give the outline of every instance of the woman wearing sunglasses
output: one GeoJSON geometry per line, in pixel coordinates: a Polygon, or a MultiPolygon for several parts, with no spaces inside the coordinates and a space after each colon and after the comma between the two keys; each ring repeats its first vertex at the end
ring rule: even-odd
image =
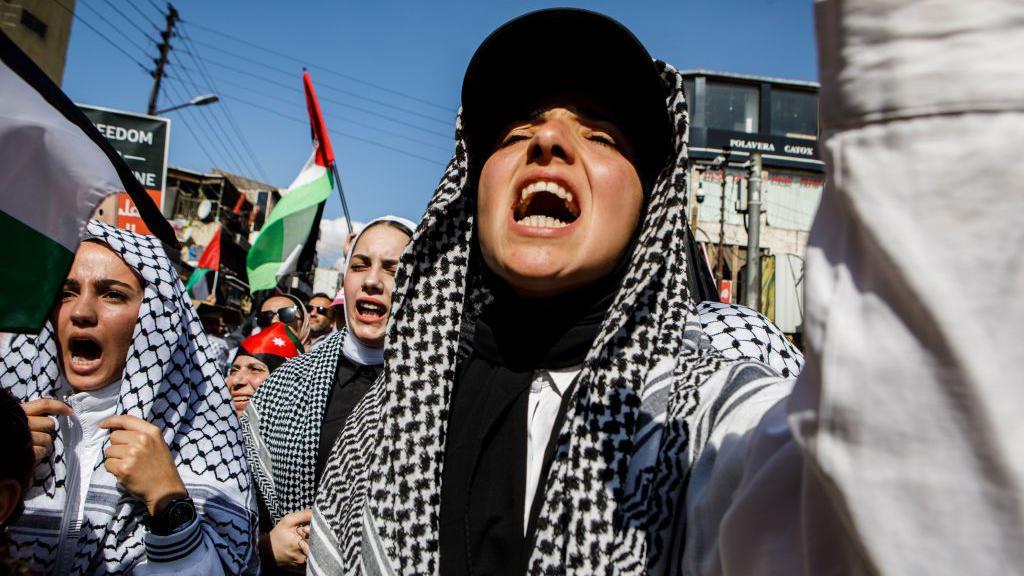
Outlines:
{"type": "MultiPolygon", "coordinates": [[[[388,216],[369,222],[358,235],[348,256],[344,285],[344,311],[348,327],[330,335],[313,350],[285,364],[271,374],[254,394],[242,413],[242,423],[252,470],[267,517],[276,527],[293,521],[302,523],[293,531],[302,541],[299,548],[305,550],[311,508],[318,479],[336,438],[349,414],[378,376],[383,362],[383,341],[391,313],[395,274],[401,255],[410,241],[415,224],[402,218],[388,216]]],[[[265,302],[263,309],[269,311],[282,304],[280,296],[265,302]]],[[[304,564],[305,556],[298,559],[290,557],[285,564],[292,567],[304,564]]],[[[292,542],[286,542],[289,551],[297,549],[292,542]]],[[[278,310],[278,316],[290,312],[278,310]]]]}
{"type": "Polygon", "coordinates": [[[267,328],[277,321],[285,324],[299,339],[304,349],[309,350],[308,341],[310,336],[309,323],[307,311],[301,300],[291,294],[276,294],[263,302],[256,317],[257,326],[262,329],[267,328]]]}

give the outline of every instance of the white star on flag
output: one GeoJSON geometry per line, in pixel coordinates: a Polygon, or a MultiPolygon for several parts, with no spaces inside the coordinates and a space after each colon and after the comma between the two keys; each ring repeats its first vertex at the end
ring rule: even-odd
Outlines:
{"type": "Polygon", "coordinates": [[[285,346],[285,342],[283,338],[276,337],[272,339],[272,343],[277,347],[281,347],[285,346]]]}

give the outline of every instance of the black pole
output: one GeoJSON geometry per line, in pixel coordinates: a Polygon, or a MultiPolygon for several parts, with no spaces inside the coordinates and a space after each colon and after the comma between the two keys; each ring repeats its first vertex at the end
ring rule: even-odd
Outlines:
{"type": "Polygon", "coordinates": [[[178,19],[178,11],[168,2],[168,12],[166,16],[166,27],[161,33],[162,42],[158,45],[159,57],[155,62],[157,67],[153,73],[154,81],[151,91],[148,104],[147,111],[148,115],[156,115],[157,111],[157,103],[162,79],[168,59],[169,52],[171,48],[170,41],[173,36],[175,25],[178,19]]]}

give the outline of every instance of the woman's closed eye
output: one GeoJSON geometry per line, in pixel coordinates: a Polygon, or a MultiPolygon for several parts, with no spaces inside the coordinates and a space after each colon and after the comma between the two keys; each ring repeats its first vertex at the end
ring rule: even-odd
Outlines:
{"type": "Polygon", "coordinates": [[[532,136],[524,131],[516,131],[508,134],[502,139],[499,145],[500,149],[506,147],[521,141],[527,140],[532,136]]]}

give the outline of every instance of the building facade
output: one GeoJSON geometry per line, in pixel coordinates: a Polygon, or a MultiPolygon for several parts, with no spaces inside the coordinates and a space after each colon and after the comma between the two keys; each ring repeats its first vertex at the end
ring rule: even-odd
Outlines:
{"type": "Polygon", "coordinates": [[[0,0],[0,29],[44,71],[54,83],[61,86],[76,0],[0,0]]]}
{"type": "Polygon", "coordinates": [[[809,232],[824,186],[824,166],[819,156],[817,112],[818,84],[812,83],[698,70],[683,72],[690,113],[690,220],[698,243],[702,246],[725,301],[740,302],[745,278],[749,215],[746,208],[752,153],[762,156],[762,212],[760,218],[761,287],[757,307],[789,334],[798,335],[803,329],[803,266],[809,232]]]}
{"type": "Polygon", "coordinates": [[[215,302],[248,314],[251,302],[246,267],[246,259],[251,243],[261,229],[267,215],[280,197],[280,190],[270,185],[228,172],[215,169],[207,174],[170,166],[167,175],[167,197],[164,205],[165,215],[175,229],[182,246],[178,262],[181,274],[186,278],[192,273],[200,257],[219,229],[220,233],[220,266],[216,275],[207,281],[215,302]]]}

